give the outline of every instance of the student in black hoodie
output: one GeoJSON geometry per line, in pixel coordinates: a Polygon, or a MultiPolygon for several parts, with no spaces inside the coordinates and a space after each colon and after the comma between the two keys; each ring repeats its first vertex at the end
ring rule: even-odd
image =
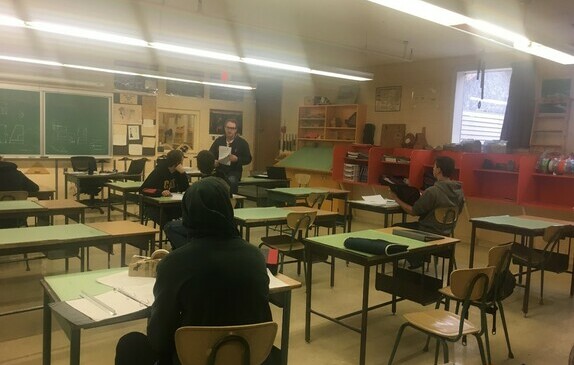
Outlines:
{"type": "MultiPolygon", "coordinates": [[[[17,165],[11,162],[3,161],[0,155],[0,191],[26,191],[30,193],[39,191],[39,186],[27,177],[27,176],[17,169],[17,165]]],[[[0,219],[0,228],[11,228],[25,225],[25,219],[8,218],[6,219],[0,219]]]]}
{"type": "Polygon", "coordinates": [[[11,162],[4,161],[0,155],[0,191],[26,191],[30,193],[39,191],[39,186],[27,177],[27,176],[17,169],[17,165],[11,162]]]}
{"type": "MultiPolygon", "coordinates": [[[[222,179],[229,187],[230,185],[229,181],[224,173],[220,171],[214,170],[215,166],[215,158],[211,152],[207,150],[201,150],[197,156],[197,166],[202,175],[202,178],[213,176],[222,179]]],[[[183,222],[180,218],[179,220],[173,220],[165,224],[164,229],[167,238],[170,242],[173,249],[179,248],[188,242],[188,233],[187,228],[183,226],[183,222]]],[[[184,202],[182,202],[182,209],[184,209],[184,202]]],[[[231,192],[229,197],[232,197],[231,192]]]]}
{"type": "Polygon", "coordinates": [[[230,201],[228,188],[222,180],[214,177],[206,177],[193,184],[186,192],[184,198],[183,222],[190,232],[190,242],[167,256],[159,263],[154,291],[155,300],[151,308],[151,315],[147,329],[147,336],[140,333],[131,332],[121,338],[116,349],[116,365],[136,364],[140,365],[151,364],[158,358],[160,365],[179,364],[174,343],[174,334],[177,328],[184,326],[218,326],[251,324],[271,321],[272,317],[268,302],[269,284],[264,257],[258,249],[241,238],[234,223],[233,210],[230,201]]]}
{"type": "MultiPolygon", "coordinates": [[[[166,197],[175,192],[185,192],[190,185],[183,167],[183,153],[178,150],[173,150],[167,153],[166,160],[159,161],[156,167],[148,176],[142,184],[139,191],[142,195],[154,196],[158,197],[162,196],[166,197]]],[[[181,217],[181,209],[178,207],[164,209],[164,218],[163,222],[159,222],[159,208],[147,206],[145,212],[146,216],[160,225],[160,229],[168,221],[181,217]]]]}

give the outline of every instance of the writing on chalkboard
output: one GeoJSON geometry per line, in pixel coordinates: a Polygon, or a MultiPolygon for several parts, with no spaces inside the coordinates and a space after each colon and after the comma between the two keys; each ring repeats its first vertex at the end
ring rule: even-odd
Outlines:
{"type": "Polygon", "coordinates": [[[0,124],[0,144],[24,144],[25,140],[24,133],[24,125],[21,124],[12,126],[12,127],[6,124],[0,124]]]}

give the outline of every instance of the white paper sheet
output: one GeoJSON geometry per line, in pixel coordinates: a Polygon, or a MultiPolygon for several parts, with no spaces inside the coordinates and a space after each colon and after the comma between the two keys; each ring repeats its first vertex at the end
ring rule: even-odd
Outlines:
{"type": "Polygon", "coordinates": [[[152,305],[154,300],[153,291],[153,287],[155,283],[155,278],[143,277],[130,277],[127,270],[121,272],[97,279],[99,283],[109,286],[117,290],[121,293],[145,305],[150,306],[152,305]]]}
{"type": "Polygon", "coordinates": [[[143,137],[143,141],[142,142],[143,148],[155,148],[155,143],[156,141],[155,137],[143,137]]]}
{"type": "Polygon", "coordinates": [[[156,130],[155,126],[142,126],[142,136],[156,137],[156,130]]]}
{"type": "Polygon", "coordinates": [[[141,139],[140,138],[140,126],[138,125],[128,125],[128,137],[130,141],[137,140],[141,139]]]}
{"type": "Polygon", "coordinates": [[[125,146],[127,143],[127,126],[123,124],[113,124],[112,128],[113,138],[113,145],[118,146],[125,146]]]}
{"type": "Polygon", "coordinates": [[[219,146],[219,157],[218,159],[220,164],[226,165],[230,165],[231,163],[230,159],[231,151],[231,147],[223,146],[219,146]]]}
{"type": "Polygon", "coordinates": [[[155,125],[154,120],[152,119],[143,119],[143,126],[148,127],[154,127],[155,125]]]}
{"type": "Polygon", "coordinates": [[[146,308],[146,306],[117,291],[112,290],[94,297],[115,310],[116,314],[115,315],[95,304],[88,299],[84,298],[67,301],[68,304],[77,310],[81,312],[95,321],[99,321],[110,318],[136,312],[146,308]]]}
{"type": "Polygon", "coordinates": [[[143,153],[143,149],[142,144],[129,144],[128,149],[129,156],[130,155],[141,156],[143,153]]]}
{"type": "Polygon", "coordinates": [[[172,193],[171,195],[171,199],[173,200],[177,200],[181,201],[183,197],[183,194],[181,193],[172,193]]]}
{"type": "Polygon", "coordinates": [[[273,289],[277,288],[289,286],[287,284],[274,276],[269,269],[267,269],[267,273],[270,280],[269,289],[273,289]]]}
{"type": "Polygon", "coordinates": [[[398,204],[393,200],[383,198],[381,195],[377,194],[378,195],[362,196],[364,202],[371,205],[384,206],[393,206],[398,204]]]}

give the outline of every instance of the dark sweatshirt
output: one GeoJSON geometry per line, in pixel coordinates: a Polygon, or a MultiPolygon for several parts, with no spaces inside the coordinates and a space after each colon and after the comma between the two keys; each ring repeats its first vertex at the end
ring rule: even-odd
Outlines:
{"type": "MultiPolygon", "coordinates": [[[[233,175],[241,177],[242,171],[242,166],[251,163],[252,159],[248,143],[244,139],[237,135],[229,146],[232,154],[238,157],[238,161],[233,162],[229,165],[223,165],[221,164],[216,168],[229,176],[233,175]]],[[[227,146],[226,137],[224,135],[219,137],[215,140],[210,148],[210,152],[218,159],[219,153],[219,146],[227,146]]]]}
{"type": "Polygon", "coordinates": [[[193,184],[184,195],[184,224],[190,231],[191,242],[172,252],[160,262],[154,289],[155,298],[148,327],[148,337],[153,349],[160,355],[163,365],[171,360],[173,364],[178,364],[174,341],[174,334],[177,328],[188,325],[201,326],[241,325],[271,321],[272,317],[268,302],[269,284],[264,257],[258,249],[241,238],[233,222],[233,209],[230,203],[227,188],[221,178],[207,177],[193,184]]]}
{"type": "Polygon", "coordinates": [[[17,169],[17,165],[11,162],[0,161],[0,191],[20,191],[35,192],[39,191],[39,186],[27,177],[22,172],[17,169]]]}
{"type": "Polygon", "coordinates": [[[448,233],[448,227],[446,227],[435,219],[434,212],[435,208],[452,207],[457,207],[457,214],[460,214],[464,204],[464,198],[461,183],[457,181],[446,180],[444,181],[438,181],[431,187],[425,190],[419,199],[415,203],[412,210],[414,215],[419,216],[419,224],[422,229],[426,229],[440,234],[444,234],[448,233]]]}
{"type": "Polygon", "coordinates": [[[159,165],[151,172],[142,184],[139,191],[145,195],[157,196],[161,196],[161,192],[164,190],[168,190],[171,192],[184,192],[189,187],[189,183],[186,174],[175,171],[171,173],[166,165],[159,165]]]}

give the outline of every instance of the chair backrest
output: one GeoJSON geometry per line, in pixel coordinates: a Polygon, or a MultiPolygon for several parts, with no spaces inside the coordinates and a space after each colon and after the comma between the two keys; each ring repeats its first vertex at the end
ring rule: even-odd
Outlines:
{"type": "Polygon", "coordinates": [[[449,234],[452,238],[454,235],[454,230],[458,219],[457,208],[455,207],[439,207],[434,210],[434,214],[436,221],[440,223],[445,226],[445,230],[444,234],[449,234]]]}
{"type": "Polygon", "coordinates": [[[326,199],[328,195],[328,193],[312,193],[307,196],[306,201],[306,205],[311,208],[320,209],[322,205],[326,199]]]}
{"type": "Polygon", "coordinates": [[[292,238],[294,238],[300,233],[304,233],[306,234],[309,228],[314,222],[317,215],[317,210],[310,210],[308,211],[302,211],[292,212],[288,213],[287,218],[287,224],[289,228],[292,232],[292,238]]]}
{"type": "Polygon", "coordinates": [[[491,286],[491,291],[488,297],[488,300],[502,300],[511,295],[516,285],[515,278],[509,270],[509,267],[512,260],[512,248],[513,242],[508,243],[492,247],[488,253],[488,262],[487,266],[495,267],[493,282],[491,286]]]}
{"type": "Polygon", "coordinates": [[[479,268],[459,269],[452,272],[450,276],[450,284],[452,292],[456,297],[472,301],[481,301],[485,299],[491,284],[494,275],[495,267],[489,266],[490,267],[479,268]]]}
{"type": "Polygon", "coordinates": [[[0,201],[21,200],[26,200],[28,197],[28,192],[26,191],[0,191],[0,201]]]}
{"type": "Polygon", "coordinates": [[[83,172],[90,171],[96,171],[97,169],[97,164],[95,158],[92,156],[72,156],[70,159],[73,171],[78,171],[83,172]]]}
{"type": "Polygon", "coordinates": [[[267,357],[271,351],[278,327],[275,322],[267,322],[257,324],[233,326],[198,327],[194,326],[182,327],[176,330],[175,339],[177,354],[182,365],[260,365],[267,357]]]}
{"type": "Polygon", "coordinates": [[[132,160],[127,171],[128,174],[142,174],[144,170],[147,159],[146,158],[142,158],[140,159],[132,160]]]}
{"type": "Polygon", "coordinates": [[[307,187],[309,184],[311,177],[312,176],[308,174],[304,174],[300,173],[301,174],[296,174],[294,175],[295,181],[299,188],[300,187],[307,187]]]}

